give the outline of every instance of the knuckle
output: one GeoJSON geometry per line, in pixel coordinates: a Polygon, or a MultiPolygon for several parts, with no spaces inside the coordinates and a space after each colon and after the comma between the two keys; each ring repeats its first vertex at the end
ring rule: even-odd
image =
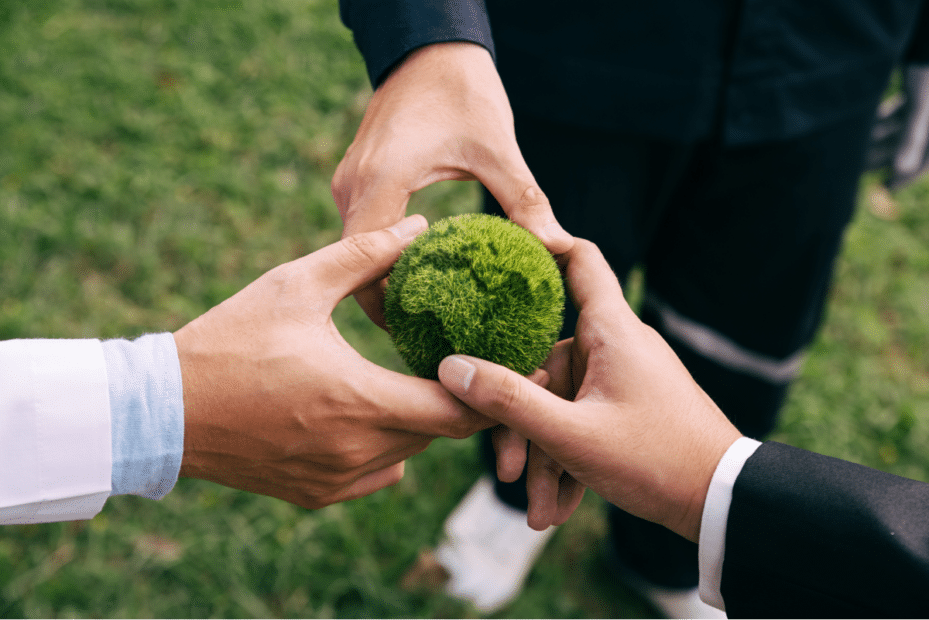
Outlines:
{"type": "Polygon", "coordinates": [[[331,183],[330,188],[331,194],[344,222],[348,204],[348,189],[345,184],[344,179],[344,174],[341,167],[336,170],[331,183]]]}
{"type": "Polygon", "coordinates": [[[339,457],[337,465],[338,469],[338,473],[335,477],[339,484],[343,484],[350,479],[359,470],[363,469],[371,460],[367,451],[363,446],[354,446],[343,450],[339,457]]]}
{"type": "Polygon", "coordinates": [[[536,185],[529,185],[523,192],[516,204],[516,209],[521,212],[532,215],[542,212],[547,212],[551,210],[549,202],[543,191],[536,185]]]}
{"type": "Polygon", "coordinates": [[[337,167],[333,175],[330,187],[334,197],[338,200],[338,199],[346,185],[346,180],[348,175],[346,171],[346,161],[344,158],[337,167]]]}
{"type": "Polygon", "coordinates": [[[360,177],[356,159],[353,155],[353,150],[351,145],[342,159],[334,172],[330,185],[330,189],[340,214],[344,220],[349,207],[352,202],[352,196],[355,188],[360,182],[360,177]]]}
{"type": "Polygon", "coordinates": [[[310,504],[309,508],[316,509],[320,509],[338,502],[342,499],[340,494],[342,487],[335,487],[328,485],[328,486],[315,488],[307,494],[307,500],[310,504]]]}
{"type": "Polygon", "coordinates": [[[321,484],[318,480],[311,484],[305,484],[300,488],[295,490],[296,492],[292,498],[288,498],[289,501],[306,509],[314,510],[322,508],[332,503],[334,496],[333,490],[328,484],[321,484]]]}
{"type": "Polygon", "coordinates": [[[496,407],[503,412],[518,412],[522,410],[527,397],[523,384],[512,374],[508,372],[500,374],[496,388],[493,393],[496,407]]]}
{"type": "Polygon", "coordinates": [[[342,242],[344,250],[341,259],[344,267],[351,271],[359,271],[367,269],[374,265],[378,264],[379,257],[383,250],[379,241],[379,236],[368,233],[361,233],[344,238],[342,242]]]}
{"type": "Polygon", "coordinates": [[[377,187],[385,178],[385,171],[390,169],[391,157],[383,155],[380,151],[372,151],[352,142],[334,173],[329,187],[343,221],[347,220],[351,214],[353,205],[360,201],[365,192],[377,187]]]}
{"type": "Polygon", "coordinates": [[[330,504],[318,496],[308,496],[294,501],[292,502],[305,509],[312,510],[318,510],[330,504]]]}
{"type": "Polygon", "coordinates": [[[554,479],[559,479],[564,471],[562,467],[555,461],[549,457],[546,457],[544,465],[544,472],[549,476],[554,479]]]}
{"type": "Polygon", "coordinates": [[[386,482],[386,486],[391,486],[396,484],[400,482],[403,478],[405,474],[405,462],[401,462],[394,466],[390,470],[390,476],[386,482]]]}
{"type": "Polygon", "coordinates": [[[450,424],[447,432],[447,436],[456,439],[464,439],[469,437],[486,426],[480,422],[474,414],[469,413],[462,416],[450,424]]]}
{"type": "Polygon", "coordinates": [[[366,441],[359,438],[346,438],[332,439],[330,444],[326,449],[327,455],[319,460],[320,475],[317,479],[315,484],[323,490],[337,490],[349,484],[357,475],[359,470],[363,470],[375,456],[373,449],[368,446],[366,441]]]}
{"type": "Polygon", "coordinates": [[[259,295],[271,295],[281,298],[287,295],[288,292],[298,287],[302,277],[302,271],[291,262],[279,265],[268,271],[251,285],[254,292],[259,295]]]}
{"type": "Polygon", "coordinates": [[[580,238],[576,238],[575,246],[578,253],[599,253],[598,246],[591,241],[586,239],[580,238]]]}

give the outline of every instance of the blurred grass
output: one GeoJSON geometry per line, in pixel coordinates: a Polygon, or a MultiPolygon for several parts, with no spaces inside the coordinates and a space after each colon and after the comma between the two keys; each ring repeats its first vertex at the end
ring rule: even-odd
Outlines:
{"type": "MultiPolygon", "coordinates": [[[[41,3],[5,0],[0,5],[0,329],[0,338],[129,336],[176,329],[274,266],[338,240],[341,223],[328,189],[331,176],[354,132],[370,95],[362,62],[338,16],[335,1],[222,2],[218,0],[57,0],[41,3]]],[[[118,496],[93,521],[0,528],[0,615],[7,617],[363,617],[474,616],[473,610],[436,594],[406,592],[397,585],[421,548],[435,545],[445,516],[478,475],[474,441],[440,440],[410,462],[401,484],[363,500],[309,512],[279,501],[185,479],[161,502],[118,496]]],[[[929,184],[923,183],[899,194],[902,216],[893,222],[873,217],[863,203],[849,235],[827,321],[791,397],[777,439],[923,480],[929,479],[929,238],[929,184]]],[[[514,617],[643,617],[654,613],[606,572],[597,553],[603,527],[600,502],[589,493],[582,507],[545,552],[523,596],[503,614],[514,617]]],[[[402,368],[388,340],[348,299],[337,308],[337,325],[367,358],[396,369],[402,368]]],[[[430,218],[477,209],[477,194],[473,184],[445,183],[416,195],[410,208],[430,218]]]]}
{"type": "Polygon", "coordinates": [[[804,367],[802,378],[794,387],[776,439],[913,478],[929,481],[929,356],[929,181],[925,180],[897,194],[900,214],[890,221],[875,216],[869,208],[875,179],[865,178],[857,219],[848,231],[824,327],[804,367]]]}

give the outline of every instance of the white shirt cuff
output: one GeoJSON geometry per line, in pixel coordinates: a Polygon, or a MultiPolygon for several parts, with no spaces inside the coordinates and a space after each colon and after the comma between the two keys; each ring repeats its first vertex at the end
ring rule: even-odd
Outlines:
{"type": "Polygon", "coordinates": [[[100,342],[96,340],[55,340],[35,339],[0,341],[0,524],[19,523],[37,523],[91,518],[99,512],[109,495],[112,469],[110,412],[107,376],[100,342]]]}
{"type": "Polygon", "coordinates": [[[732,444],[718,464],[709,487],[702,517],[699,544],[699,569],[700,577],[699,588],[701,599],[706,603],[724,611],[725,607],[721,592],[721,579],[725,550],[726,531],[734,484],[746,461],[762,443],[746,437],[741,437],[732,444]]]}

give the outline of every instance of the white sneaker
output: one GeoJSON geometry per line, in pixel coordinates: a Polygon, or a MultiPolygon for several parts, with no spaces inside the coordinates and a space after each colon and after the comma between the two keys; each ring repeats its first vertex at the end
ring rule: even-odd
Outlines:
{"type": "Polygon", "coordinates": [[[445,521],[446,537],[435,551],[435,559],[450,575],[444,589],[449,596],[470,602],[482,613],[491,614],[503,608],[519,594],[532,566],[557,528],[550,527],[540,533],[528,527],[526,513],[506,505],[496,495],[493,482],[487,475],[479,479],[445,521]]]}

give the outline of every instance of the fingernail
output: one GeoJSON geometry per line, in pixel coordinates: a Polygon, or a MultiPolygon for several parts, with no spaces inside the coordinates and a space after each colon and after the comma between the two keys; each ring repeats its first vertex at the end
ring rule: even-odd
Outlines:
{"type": "Polygon", "coordinates": [[[405,240],[416,236],[423,230],[422,219],[414,216],[410,216],[402,220],[387,229],[400,239],[405,240]]]}
{"type": "Polygon", "coordinates": [[[477,368],[472,364],[461,357],[453,355],[446,358],[441,362],[439,372],[443,381],[446,386],[454,391],[462,393],[467,393],[477,368]]]}

